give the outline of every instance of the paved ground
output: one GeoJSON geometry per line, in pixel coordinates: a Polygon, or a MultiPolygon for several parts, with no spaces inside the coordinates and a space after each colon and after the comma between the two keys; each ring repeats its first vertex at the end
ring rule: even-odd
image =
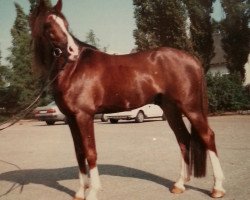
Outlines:
{"type": "MultiPolygon", "coordinates": [[[[208,177],[201,179],[192,179],[187,187],[187,191],[181,195],[173,195],[168,191],[179,175],[180,163],[179,151],[174,136],[165,122],[156,120],[141,124],[131,123],[120,123],[115,125],[96,121],[95,126],[99,160],[99,168],[103,189],[99,194],[99,200],[169,200],[197,200],[210,199],[208,193],[212,186],[213,178],[210,163],[208,169],[208,177]]],[[[0,133],[0,200],[49,200],[53,199],[64,200],[70,200],[78,186],[78,172],[70,133],[68,127],[63,124],[48,126],[41,122],[24,122],[0,133]]],[[[218,150],[226,177],[225,187],[227,191],[224,200],[248,200],[250,196],[249,186],[250,182],[250,130],[250,116],[228,116],[224,117],[213,117],[208,120],[216,133],[218,150]]]]}

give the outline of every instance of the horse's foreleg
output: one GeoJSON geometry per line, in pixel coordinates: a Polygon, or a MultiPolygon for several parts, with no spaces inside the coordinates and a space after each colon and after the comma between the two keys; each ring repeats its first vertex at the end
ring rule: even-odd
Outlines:
{"type": "Polygon", "coordinates": [[[75,149],[76,157],[78,162],[79,168],[79,174],[80,186],[78,190],[75,195],[75,200],[78,200],[85,199],[85,192],[86,190],[89,186],[89,182],[87,172],[86,162],[86,158],[83,150],[83,146],[81,137],[81,133],[79,129],[75,118],[73,117],[69,117],[68,115],[68,123],[71,131],[75,149]]]}
{"type": "Polygon", "coordinates": [[[178,143],[180,147],[182,157],[181,162],[181,171],[180,176],[177,182],[176,182],[171,190],[171,192],[177,194],[185,192],[185,188],[184,184],[190,180],[189,159],[189,151],[190,139],[190,135],[183,121],[181,112],[179,110],[175,105],[169,102],[166,105],[162,106],[162,108],[167,118],[167,120],[177,139],[178,143]]]}
{"type": "MultiPolygon", "coordinates": [[[[88,164],[89,168],[89,180],[88,187],[89,187],[86,191],[85,196],[86,200],[97,200],[97,193],[101,186],[100,182],[99,175],[96,163],[97,159],[97,155],[95,142],[94,131],[93,117],[87,114],[83,113],[79,113],[76,117],[77,122],[81,136],[82,145],[83,149],[82,149],[88,164]]],[[[83,173],[81,178],[80,179],[81,182],[82,180],[84,185],[85,183],[86,177],[84,173],[83,173]]]]}

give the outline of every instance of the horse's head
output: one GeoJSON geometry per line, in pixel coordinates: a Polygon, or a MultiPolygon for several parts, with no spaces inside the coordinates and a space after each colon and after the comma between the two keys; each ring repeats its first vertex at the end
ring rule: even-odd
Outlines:
{"type": "MultiPolygon", "coordinates": [[[[68,23],[61,11],[62,9],[62,0],[58,0],[57,4],[53,8],[49,8],[44,1],[45,0],[41,0],[37,6],[31,14],[30,19],[30,25],[32,33],[33,38],[38,38],[47,44],[51,46],[51,47],[60,51],[61,50],[65,57],[67,55],[67,59],[71,61],[75,61],[78,57],[79,53],[79,49],[73,38],[69,32],[68,23]]],[[[55,54],[60,53],[55,51],[55,54]]],[[[60,55],[55,55],[58,56],[60,55]]]]}

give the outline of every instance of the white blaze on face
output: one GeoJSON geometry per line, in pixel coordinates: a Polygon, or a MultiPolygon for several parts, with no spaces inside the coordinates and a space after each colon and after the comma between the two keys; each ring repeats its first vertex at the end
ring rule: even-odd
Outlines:
{"type": "Polygon", "coordinates": [[[70,55],[69,58],[69,60],[75,61],[78,57],[79,53],[79,49],[78,47],[74,41],[74,40],[67,30],[65,26],[64,21],[59,17],[55,15],[51,15],[52,19],[59,25],[61,29],[65,34],[67,38],[68,43],[67,46],[67,50],[70,55]]]}

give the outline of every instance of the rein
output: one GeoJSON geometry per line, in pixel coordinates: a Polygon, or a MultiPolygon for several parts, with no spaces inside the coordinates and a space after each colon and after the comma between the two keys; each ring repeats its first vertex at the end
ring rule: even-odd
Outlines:
{"type": "MultiPolygon", "coordinates": [[[[56,79],[58,77],[59,73],[58,73],[49,81],[51,75],[54,69],[55,69],[57,58],[62,57],[60,56],[64,53],[63,52],[60,48],[54,48],[52,54],[55,58],[53,61],[52,66],[44,83],[42,86],[38,95],[29,106],[28,106],[23,110],[20,111],[19,114],[15,115],[12,119],[7,120],[4,122],[0,124],[0,127],[6,124],[8,124],[8,125],[2,128],[0,128],[0,131],[2,131],[12,126],[22,119],[23,118],[24,118],[33,111],[34,107],[39,101],[44,92],[49,88],[56,79]]],[[[67,63],[67,58],[65,58],[65,62],[63,64],[60,68],[61,69],[65,68],[64,67],[67,63]]]]}

